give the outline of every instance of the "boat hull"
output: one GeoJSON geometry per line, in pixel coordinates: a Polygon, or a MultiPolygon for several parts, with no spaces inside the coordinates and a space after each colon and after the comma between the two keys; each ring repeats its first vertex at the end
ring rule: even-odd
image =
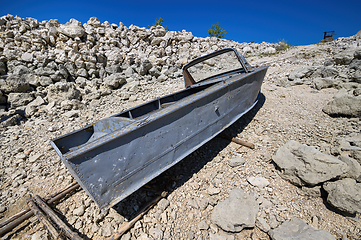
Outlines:
{"type": "Polygon", "coordinates": [[[186,157],[225,129],[254,107],[257,102],[263,80],[268,67],[261,67],[252,72],[223,80],[178,101],[171,105],[140,117],[118,130],[112,132],[90,142],[86,142],[72,150],[61,151],[63,145],[67,144],[69,138],[82,137],[89,139],[89,134],[85,128],[51,141],[51,143],[73,176],[100,208],[108,208],[125,198],[148,182],[186,157]]]}

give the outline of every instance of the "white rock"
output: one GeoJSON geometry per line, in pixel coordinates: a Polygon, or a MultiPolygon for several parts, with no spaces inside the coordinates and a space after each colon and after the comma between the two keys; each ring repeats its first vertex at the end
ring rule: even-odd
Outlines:
{"type": "Polygon", "coordinates": [[[251,185],[261,188],[263,188],[269,185],[269,181],[266,178],[262,177],[248,177],[247,180],[251,185]]]}

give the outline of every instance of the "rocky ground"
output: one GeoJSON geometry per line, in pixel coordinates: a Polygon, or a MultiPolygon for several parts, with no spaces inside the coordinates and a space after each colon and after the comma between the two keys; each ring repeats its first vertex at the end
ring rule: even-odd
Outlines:
{"type": "MultiPolygon", "coordinates": [[[[293,239],[308,239],[302,232],[310,235],[310,239],[361,239],[361,214],[361,102],[361,37],[357,35],[325,43],[287,48],[281,43],[240,43],[212,38],[197,38],[188,32],[167,32],[161,27],[148,29],[100,22],[93,17],[85,25],[73,20],[62,26],[55,20],[40,22],[34,19],[23,19],[9,15],[0,18],[0,75],[0,114],[1,118],[0,141],[0,222],[26,207],[25,197],[30,194],[45,196],[68,185],[73,179],[50,145],[49,140],[108,116],[158,97],[184,88],[181,67],[191,59],[224,47],[234,47],[246,56],[251,65],[270,65],[262,87],[262,96],[256,107],[225,131],[229,134],[255,144],[257,149],[250,149],[221,138],[215,138],[154,180],[109,210],[102,212],[82,190],[69,196],[55,206],[65,222],[86,239],[106,239],[138,210],[156,195],[151,189],[166,190],[170,193],[145,215],[122,239],[293,239]],[[303,229],[294,233],[289,229],[303,229]]],[[[43,226],[34,217],[2,239],[45,239],[49,237],[43,226]]]]}

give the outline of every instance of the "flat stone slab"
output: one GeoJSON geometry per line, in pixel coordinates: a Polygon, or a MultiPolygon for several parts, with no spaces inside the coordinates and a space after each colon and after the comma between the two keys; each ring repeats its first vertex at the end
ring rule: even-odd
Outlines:
{"type": "Polygon", "coordinates": [[[232,232],[240,232],[243,228],[248,227],[255,227],[256,218],[259,208],[259,206],[255,199],[253,195],[249,195],[240,189],[233,189],[230,193],[228,198],[221,202],[215,206],[211,215],[211,221],[217,225],[225,231],[232,232]]]}
{"type": "Polygon", "coordinates": [[[268,180],[266,178],[262,177],[248,177],[247,180],[251,185],[261,188],[263,188],[269,185],[270,184],[268,180]]]}
{"type": "Polygon", "coordinates": [[[317,230],[308,225],[300,219],[295,217],[290,220],[283,223],[275,229],[269,231],[269,235],[272,240],[316,240],[314,239],[321,240],[336,240],[336,238],[330,233],[324,230],[317,230]]]}

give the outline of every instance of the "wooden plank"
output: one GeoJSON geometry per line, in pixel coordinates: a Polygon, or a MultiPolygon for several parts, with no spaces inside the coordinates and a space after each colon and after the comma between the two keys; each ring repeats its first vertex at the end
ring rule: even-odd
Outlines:
{"type": "Polygon", "coordinates": [[[33,197],[38,206],[51,218],[53,222],[59,226],[59,228],[63,230],[65,235],[70,239],[73,240],[82,240],[82,238],[76,233],[71,230],[57,215],[38,195],[37,195],[33,197]]]}
{"type": "Polygon", "coordinates": [[[27,204],[34,214],[39,220],[46,228],[54,240],[55,239],[60,239],[60,235],[55,228],[43,213],[38,207],[32,199],[33,198],[28,198],[27,200],[27,204]]]}

